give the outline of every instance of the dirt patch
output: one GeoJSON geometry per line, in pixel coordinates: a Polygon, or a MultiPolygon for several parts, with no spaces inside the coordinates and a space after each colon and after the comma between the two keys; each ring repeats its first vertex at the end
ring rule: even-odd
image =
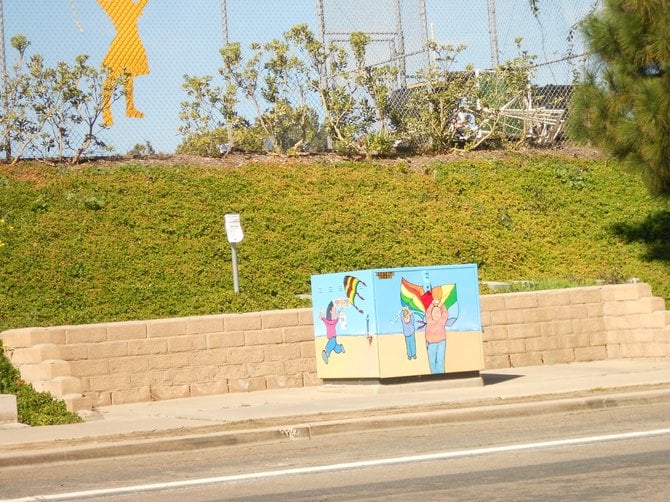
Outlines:
{"type": "MultiPolygon", "coordinates": [[[[269,154],[251,154],[234,152],[218,158],[182,154],[166,155],[157,155],[137,157],[127,156],[94,160],[100,164],[135,163],[147,165],[190,166],[213,168],[237,168],[252,164],[268,165],[267,164],[288,166],[313,164],[326,166],[354,160],[366,160],[361,158],[355,159],[341,156],[333,153],[321,154],[309,154],[293,156],[269,154]]],[[[578,158],[590,160],[600,160],[606,158],[604,154],[593,148],[565,144],[552,148],[521,148],[513,150],[481,150],[465,151],[455,150],[449,153],[430,155],[401,156],[392,158],[374,158],[369,160],[377,164],[390,166],[397,165],[404,165],[421,170],[430,164],[437,162],[451,162],[471,159],[475,160],[492,159],[504,159],[519,155],[531,157],[536,156],[552,156],[571,159],[578,158]]]]}
{"type": "MultiPolygon", "coordinates": [[[[12,178],[38,183],[47,178],[50,168],[75,171],[87,165],[116,166],[130,163],[151,166],[188,166],[208,168],[240,168],[251,164],[281,166],[315,165],[328,166],[350,161],[363,161],[367,159],[346,157],[334,153],[293,155],[255,154],[233,152],[222,157],[207,157],[195,155],[175,154],[161,154],[146,156],[133,156],[129,155],[86,159],[80,164],[73,166],[65,162],[56,164],[33,161],[22,161],[13,165],[0,163],[0,174],[12,178]]],[[[453,162],[471,159],[475,160],[506,159],[524,157],[546,156],[569,159],[602,160],[606,158],[604,154],[593,148],[564,144],[550,148],[536,148],[526,147],[509,150],[475,150],[471,151],[455,150],[447,153],[428,155],[401,156],[390,158],[373,158],[366,161],[385,166],[402,166],[424,173],[435,162],[453,162]]]]}

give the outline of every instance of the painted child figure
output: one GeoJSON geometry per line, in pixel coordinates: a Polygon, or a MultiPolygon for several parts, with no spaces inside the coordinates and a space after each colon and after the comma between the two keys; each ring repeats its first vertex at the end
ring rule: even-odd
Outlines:
{"type": "Polygon", "coordinates": [[[401,321],[403,333],[405,338],[406,350],[408,360],[416,359],[416,345],[414,316],[408,307],[403,307],[401,313],[401,321]]]}
{"type": "Polygon", "coordinates": [[[337,339],[336,326],[339,320],[338,310],[332,301],[328,304],[325,317],[322,310],[320,316],[326,327],[327,342],[325,348],[322,352],[322,357],[325,363],[328,364],[329,359],[333,351],[338,354],[345,352],[343,345],[337,343],[337,339]]]}

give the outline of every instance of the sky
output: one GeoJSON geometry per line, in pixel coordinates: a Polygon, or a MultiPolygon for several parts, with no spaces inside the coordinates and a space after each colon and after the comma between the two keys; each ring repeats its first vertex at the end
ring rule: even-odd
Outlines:
{"type": "MultiPolygon", "coordinates": [[[[125,118],[123,100],[113,106],[114,124],[102,137],[116,147],[118,153],[125,153],[135,145],[149,141],[158,153],[172,153],[181,140],[178,131],[180,102],[187,98],[182,88],[185,75],[195,76],[216,75],[220,64],[219,50],[223,45],[222,0],[192,0],[185,2],[170,0],[149,0],[137,25],[149,60],[150,74],[135,78],[135,105],[145,114],[143,119],[125,118]]],[[[95,0],[1,0],[3,7],[6,63],[9,68],[17,58],[8,41],[16,34],[23,34],[32,42],[28,52],[42,54],[49,65],[64,60],[72,62],[77,54],[87,54],[91,65],[97,66],[101,63],[115,34],[114,26],[95,0]]],[[[405,48],[408,53],[420,49],[426,31],[440,43],[465,44],[468,48],[461,61],[484,69],[491,65],[489,29],[486,0],[426,0],[427,22],[422,26],[418,0],[403,0],[401,13],[405,36],[405,48]]],[[[524,37],[523,47],[544,60],[554,61],[565,56],[567,31],[588,9],[592,0],[546,0],[541,3],[542,15],[539,20],[532,17],[527,0],[496,0],[497,31],[501,62],[515,55],[515,37],[524,37]]],[[[306,23],[318,34],[316,0],[227,0],[229,41],[239,41],[245,48],[253,41],[265,42],[280,36],[295,24],[306,23]]],[[[395,0],[324,0],[326,31],[330,33],[358,31],[380,32],[386,41],[377,43],[381,52],[387,51],[390,43],[385,33],[396,30],[395,0]]],[[[564,66],[553,65],[542,69],[538,76],[543,82],[569,83],[569,73],[564,66]]],[[[409,69],[425,60],[423,55],[409,58],[409,69]]]]}

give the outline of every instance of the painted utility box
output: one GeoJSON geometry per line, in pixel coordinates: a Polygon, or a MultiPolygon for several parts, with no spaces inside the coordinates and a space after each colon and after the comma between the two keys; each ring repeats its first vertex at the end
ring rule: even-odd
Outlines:
{"type": "Polygon", "coordinates": [[[477,268],[474,264],[366,270],[318,275],[311,278],[317,370],[320,379],[378,379],[479,371],[483,368],[483,351],[477,268]]]}

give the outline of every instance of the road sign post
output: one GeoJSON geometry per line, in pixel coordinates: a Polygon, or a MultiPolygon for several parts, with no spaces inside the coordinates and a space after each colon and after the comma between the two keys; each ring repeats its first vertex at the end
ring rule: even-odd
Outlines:
{"type": "Polygon", "coordinates": [[[239,294],[239,280],[238,273],[237,250],[237,244],[243,240],[244,236],[240,220],[240,215],[235,213],[226,213],[224,217],[225,228],[228,241],[231,245],[233,280],[234,292],[239,294]]]}

